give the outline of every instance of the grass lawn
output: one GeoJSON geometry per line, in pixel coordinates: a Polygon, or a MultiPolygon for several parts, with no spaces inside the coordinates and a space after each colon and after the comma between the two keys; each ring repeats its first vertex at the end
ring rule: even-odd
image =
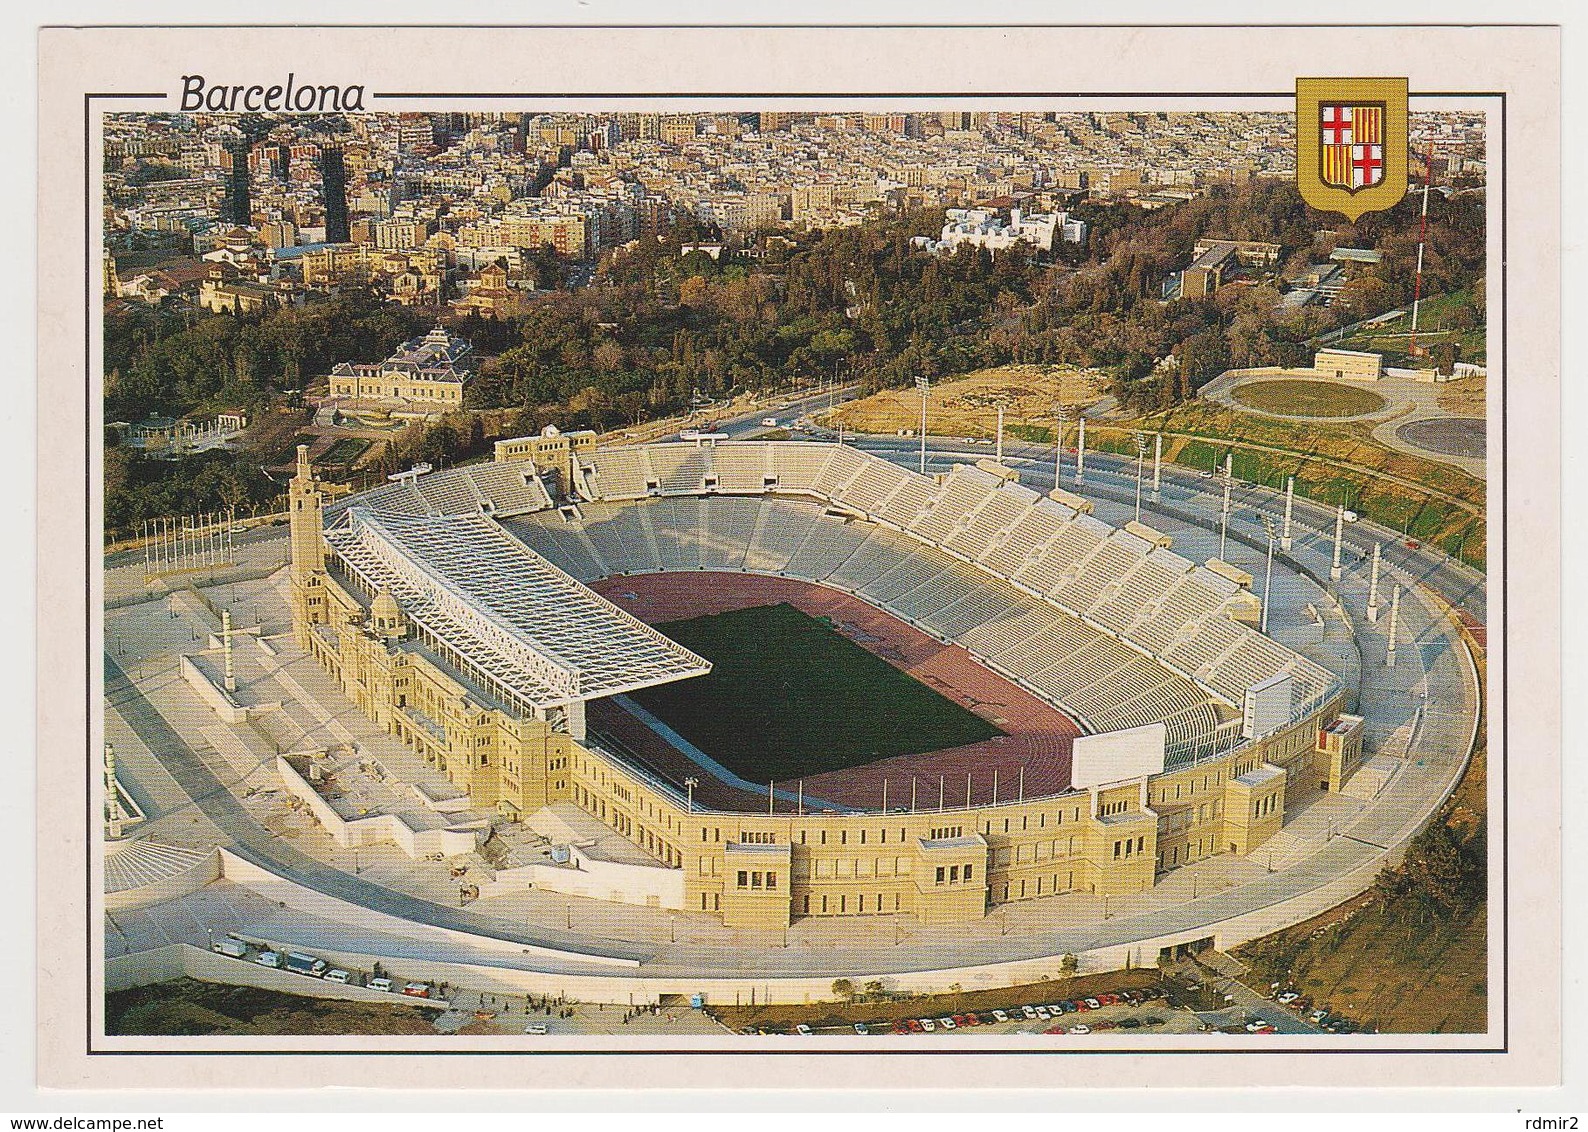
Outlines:
{"type": "Polygon", "coordinates": [[[713,662],[710,675],[637,692],[635,699],[712,757],[748,781],[786,780],[866,764],[893,756],[923,753],[980,741],[1002,734],[991,723],[953,702],[843,636],[827,624],[783,603],[660,625],[665,635],[713,662]]]}
{"type": "Polygon", "coordinates": [[[334,465],[350,463],[367,451],[372,442],[367,439],[356,437],[342,437],[335,441],[321,457],[321,462],[334,465]]]}
{"type": "Polygon", "coordinates": [[[1368,390],[1329,382],[1300,380],[1253,381],[1239,386],[1233,391],[1233,396],[1244,405],[1257,410],[1278,415],[1320,417],[1353,417],[1381,411],[1385,405],[1384,398],[1368,390]]]}

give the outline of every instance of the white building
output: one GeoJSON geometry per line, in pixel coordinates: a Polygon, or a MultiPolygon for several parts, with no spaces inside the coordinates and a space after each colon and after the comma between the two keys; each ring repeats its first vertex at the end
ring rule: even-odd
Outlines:
{"type": "Polygon", "coordinates": [[[950,209],[946,211],[946,221],[937,240],[917,236],[912,243],[929,251],[953,253],[962,243],[984,248],[995,254],[1020,242],[1042,251],[1051,251],[1057,241],[1080,243],[1086,239],[1088,225],[1064,212],[1026,215],[1019,208],[1011,210],[1007,223],[995,211],[984,209],[950,209]]]}

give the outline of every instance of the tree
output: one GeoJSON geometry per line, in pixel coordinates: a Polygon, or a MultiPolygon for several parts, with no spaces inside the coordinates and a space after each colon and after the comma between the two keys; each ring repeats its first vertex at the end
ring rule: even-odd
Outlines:
{"type": "Polygon", "coordinates": [[[834,981],[831,986],[833,995],[848,1002],[853,1002],[855,995],[855,987],[852,981],[846,978],[841,978],[834,981]]]}
{"type": "Polygon", "coordinates": [[[1072,977],[1078,972],[1079,964],[1078,957],[1072,953],[1066,953],[1061,960],[1061,971],[1067,977],[1072,977]]]}
{"type": "Polygon", "coordinates": [[[1455,366],[1460,357],[1460,347],[1458,343],[1453,341],[1441,341],[1430,348],[1429,355],[1434,364],[1437,373],[1443,375],[1453,374],[1455,366]]]}

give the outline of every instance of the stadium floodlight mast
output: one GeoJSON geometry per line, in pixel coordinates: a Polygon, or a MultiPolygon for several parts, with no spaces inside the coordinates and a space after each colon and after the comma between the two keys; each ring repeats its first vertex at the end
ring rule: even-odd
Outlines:
{"type": "Polygon", "coordinates": [[[1055,448],[1055,488],[1060,488],[1062,484],[1062,462],[1065,427],[1072,418],[1074,411],[1070,405],[1061,402],[1053,405],[1056,421],[1055,448]]]}
{"type": "Polygon", "coordinates": [[[1139,523],[1141,519],[1143,467],[1147,446],[1147,441],[1145,433],[1138,431],[1133,431],[1133,437],[1137,453],[1135,509],[1135,520],[1139,523]]]}
{"type": "Polygon", "coordinates": [[[1222,474],[1223,486],[1223,498],[1221,510],[1220,552],[1219,557],[1221,561],[1227,561],[1226,555],[1228,526],[1231,508],[1231,488],[1233,479],[1232,468],[1232,454],[1227,454],[1222,474]]]}
{"type": "Polygon", "coordinates": [[[926,471],[927,443],[927,419],[930,384],[929,378],[923,375],[917,377],[915,383],[921,397],[920,434],[919,471],[923,476],[926,471]]]}
{"type": "Polygon", "coordinates": [[[1268,618],[1271,601],[1271,585],[1273,560],[1276,537],[1275,526],[1270,516],[1265,514],[1261,516],[1267,539],[1267,552],[1260,631],[1266,635],[1268,628],[1268,618]]]}
{"type": "Polygon", "coordinates": [[[686,789],[687,795],[687,812],[693,813],[693,797],[695,789],[699,785],[699,781],[697,777],[691,776],[685,778],[683,783],[686,789]]]}

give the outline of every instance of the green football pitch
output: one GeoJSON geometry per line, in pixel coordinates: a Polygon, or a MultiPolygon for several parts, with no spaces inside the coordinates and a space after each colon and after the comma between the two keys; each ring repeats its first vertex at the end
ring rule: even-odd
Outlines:
{"type": "Polygon", "coordinates": [[[634,693],[635,700],[717,761],[750,782],[782,781],[867,764],[884,758],[933,751],[980,741],[1002,734],[998,728],[852,642],[829,625],[784,603],[669,623],[658,627],[670,638],[710,660],[714,670],[707,675],[634,693]]]}

